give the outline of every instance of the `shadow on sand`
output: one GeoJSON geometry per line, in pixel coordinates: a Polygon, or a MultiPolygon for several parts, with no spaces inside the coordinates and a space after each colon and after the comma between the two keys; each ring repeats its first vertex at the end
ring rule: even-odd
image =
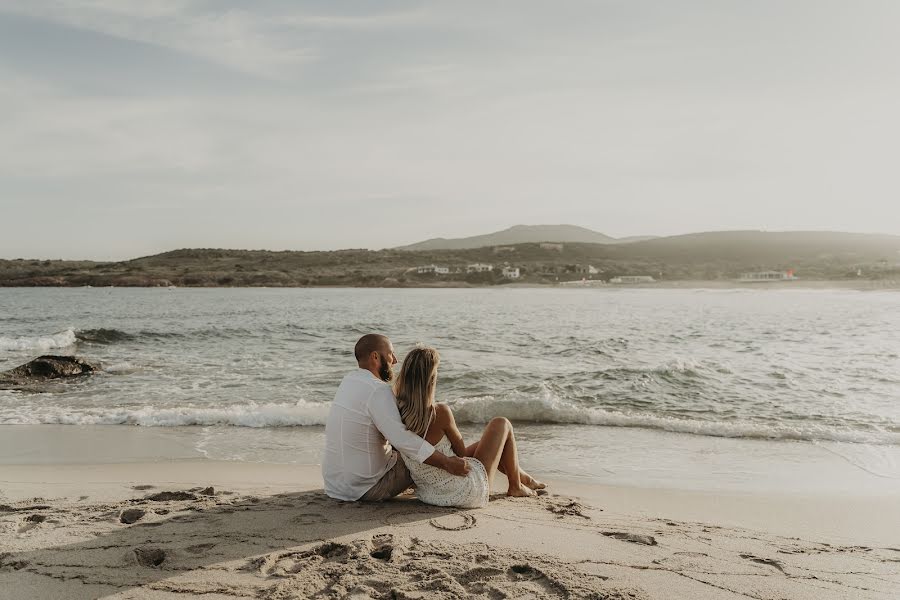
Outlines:
{"type": "Polygon", "coordinates": [[[130,597],[128,590],[215,565],[226,571],[252,570],[262,555],[339,537],[367,532],[387,525],[399,527],[459,512],[455,510],[425,505],[407,495],[376,504],[341,502],[329,498],[320,490],[261,497],[217,496],[183,500],[153,501],[146,498],[130,500],[117,505],[54,507],[50,506],[0,507],[0,519],[8,529],[18,527],[20,536],[48,528],[65,527],[76,537],[96,536],[88,540],[55,547],[22,552],[2,552],[4,544],[0,541],[0,596],[12,600],[28,598],[84,600],[119,594],[130,597]],[[121,523],[123,511],[130,508],[133,516],[145,511],[133,525],[121,523]]]}

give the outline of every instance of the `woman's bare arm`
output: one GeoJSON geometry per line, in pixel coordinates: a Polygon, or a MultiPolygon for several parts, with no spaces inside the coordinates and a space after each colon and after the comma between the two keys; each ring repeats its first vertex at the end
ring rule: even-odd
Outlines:
{"type": "Polygon", "coordinates": [[[436,417],[442,425],[444,434],[448,437],[454,452],[458,457],[462,457],[466,456],[466,446],[462,436],[456,424],[450,407],[446,404],[439,402],[436,406],[436,417]]]}

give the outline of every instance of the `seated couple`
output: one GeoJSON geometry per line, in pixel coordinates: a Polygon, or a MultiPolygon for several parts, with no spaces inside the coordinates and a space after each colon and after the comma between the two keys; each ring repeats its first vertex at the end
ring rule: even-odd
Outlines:
{"type": "Polygon", "coordinates": [[[504,473],[509,481],[507,494],[511,496],[533,496],[543,485],[520,468],[512,426],[506,418],[495,418],[488,423],[479,441],[466,446],[447,405],[434,403],[439,355],[435,349],[424,347],[413,348],[406,357],[392,388],[393,366],[397,362],[390,339],[382,335],[366,334],[356,343],[355,354],[359,368],[343,378],[331,406],[326,426],[326,443],[322,466],[325,491],[332,498],[350,501],[384,501],[414,486],[421,501],[429,504],[467,508],[484,507],[488,502],[492,482],[497,471],[504,473]]]}

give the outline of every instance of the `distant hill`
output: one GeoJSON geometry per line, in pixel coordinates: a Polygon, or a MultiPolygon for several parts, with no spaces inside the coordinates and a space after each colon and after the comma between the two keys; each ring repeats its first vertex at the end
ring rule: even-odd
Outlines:
{"type": "Polygon", "coordinates": [[[762,265],[767,264],[817,261],[826,262],[838,260],[847,261],[884,261],[895,263],[900,259],[900,236],[875,234],[817,231],[799,231],[771,232],[748,230],[744,231],[719,231],[664,237],[629,244],[619,256],[627,256],[632,259],[650,259],[681,263],[694,263],[711,260],[728,261],[762,265]]]}
{"type": "Polygon", "coordinates": [[[593,243],[564,241],[563,249],[542,247],[540,242],[495,242],[478,248],[419,250],[386,249],[382,250],[350,249],[334,251],[283,251],[216,249],[183,249],[121,262],[26,260],[0,260],[0,286],[253,286],[292,287],[321,286],[394,287],[492,285],[508,283],[499,267],[506,265],[520,268],[522,283],[552,284],[589,278],[606,280],[623,275],[650,275],[661,281],[734,281],[745,271],[792,270],[803,280],[861,280],[900,281],[900,236],[826,232],[800,232],[724,231],[691,234],[624,243],[609,242],[593,243]],[[437,265],[448,268],[446,274],[419,273],[418,266],[437,265]],[[466,267],[474,263],[495,265],[491,272],[467,272],[466,267]]]}
{"type": "Polygon", "coordinates": [[[505,230],[483,235],[454,239],[434,238],[395,249],[407,251],[456,250],[478,248],[492,246],[544,242],[610,244],[627,243],[652,239],[652,236],[638,236],[618,239],[583,227],[572,225],[516,225],[505,230]]]}

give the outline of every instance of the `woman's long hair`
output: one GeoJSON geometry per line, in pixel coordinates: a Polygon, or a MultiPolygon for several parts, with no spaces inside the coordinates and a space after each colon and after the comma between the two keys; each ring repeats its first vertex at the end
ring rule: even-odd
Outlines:
{"type": "Polygon", "coordinates": [[[418,345],[408,353],[404,360],[399,374],[395,381],[394,390],[401,419],[408,430],[423,438],[435,417],[434,398],[440,354],[433,348],[418,345]]]}

